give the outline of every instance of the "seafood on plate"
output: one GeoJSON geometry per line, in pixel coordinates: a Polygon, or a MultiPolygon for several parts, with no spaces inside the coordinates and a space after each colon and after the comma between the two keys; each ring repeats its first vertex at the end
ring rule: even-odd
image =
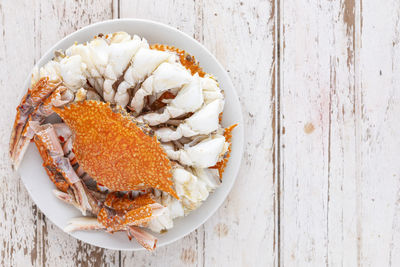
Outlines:
{"type": "Polygon", "coordinates": [[[133,238],[146,249],[151,250],[156,247],[157,239],[151,232],[162,233],[174,227],[174,219],[185,216],[200,206],[222,181],[223,172],[230,155],[232,131],[236,125],[224,128],[220,125],[225,99],[216,78],[202,70],[195,58],[181,49],[161,44],[149,45],[146,39],[122,31],[105,35],[100,34],[84,44],[75,43],[64,51],[56,51],[54,58],[41,67],[33,69],[31,86],[19,104],[10,140],[10,155],[14,169],[18,168],[31,141],[35,143],[43,162],[43,166],[50,179],[55,184],[54,194],[57,199],[76,207],[83,216],[71,219],[65,231],[101,230],[109,232],[125,231],[129,239],[133,238]]]}

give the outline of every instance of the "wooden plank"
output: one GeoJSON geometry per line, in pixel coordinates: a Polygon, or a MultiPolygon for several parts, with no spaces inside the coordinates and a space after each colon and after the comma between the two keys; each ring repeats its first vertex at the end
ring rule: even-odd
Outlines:
{"type": "Polygon", "coordinates": [[[363,1],[359,7],[360,29],[357,36],[358,40],[359,51],[356,55],[358,67],[356,75],[358,76],[357,85],[358,89],[357,100],[358,107],[357,112],[360,117],[360,121],[356,128],[357,136],[359,176],[357,180],[358,208],[357,232],[358,236],[358,260],[360,265],[371,266],[399,266],[400,262],[400,193],[400,166],[398,162],[398,154],[400,150],[400,122],[398,114],[400,114],[400,52],[399,47],[400,5],[399,1],[387,1],[378,3],[373,1],[363,1]]]}
{"type": "Polygon", "coordinates": [[[31,27],[26,27],[26,25],[32,26],[34,22],[34,15],[28,3],[5,0],[0,2],[0,65],[0,83],[3,101],[0,107],[0,119],[1,123],[0,136],[1,143],[0,150],[0,204],[1,208],[0,215],[0,247],[1,255],[0,266],[23,266],[38,265],[42,262],[39,248],[37,244],[39,237],[36,230],[37,214],[37,208],[32,202],[18,176],[11,170],[8,149],[8,144],[18,99],[26,77],[34,63],[34,33],[31,27]]]}
{"type": "Polygon", "coordinates": [[[242,164],[235,186],[224,204],[218,211],[204,226],[205,232],[205,266],[270,266],[277,265],[277,242],[275,235],[278,228],[277,223],[275,169],[275,143],[276,139],[275,124],[275,107],[276,43],[275,30],[276,26],[275,7],[275,1],[210,1],[202,2],[202,41],[218,59],[227,70],[238,93],[243,110],[245,135],[245,147],[242,164]]]}
{"type": "Polygon", "coordinates": [[[357,263],[357,231],[355,222],[357,214],[357,201],[356,197],[357,177],[356,138],[354,129],[357,117],[355,113],[354,45],[355,26],[354,1],[308,1],[295,3],[282,0],[280,13],[281,21],[281,86],[280,90],[281,114],[281,207],[281,245],[281,265],[309,265],[316,266],[331,265],[336,266],[340,265],[353,266],[357,263]]]}
{"type": "Polygon", "coordinates": [[[215,215],[202,227],[187,237],[166,247],[160,248],[155,253],[140,252],[134,253],[122,252],[122,264],[128,266],[133,264],[159,266],[163,264],[193,266],[216,266],[271,265],[275,263],[276,248],[275,231],[275,186],[273,177],[274,169],[273,162],[274,140],[275,136],[272,128],[274,115],[274,93],[275,80],[274,33],[275,21],[273,1],[251,1],[243,2],[237,1],[221,4],[210,1],[165,1],[161,2],[143,1],[134,2],[121,0],[121,17],[134,17],[152,19],[169,24],[191,35],[206,46],[213,53],[229,72],[241,99],[245,121],[246,141],[244,159],[239,177],[233,190],[228,199],[215,215]]]}

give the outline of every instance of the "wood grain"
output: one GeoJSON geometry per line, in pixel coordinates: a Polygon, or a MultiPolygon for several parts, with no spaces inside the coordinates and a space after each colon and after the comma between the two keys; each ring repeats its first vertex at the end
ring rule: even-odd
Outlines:
{"type": "Polygon", "coordinates": [[[267,0],[231,1],[220,2],[208,0],[193,1],[173,0],[160,1],[130,0],[33,1],[1,0],[0,5],[0,84],[3,102],[0,106],[0,208],[0,266],[9,266],[248,266],[400,266],[400,166],[398,162],[400,123],[398,116],[400,112],[400,4],[397,0],[379,1],[365,0],[311,1],[267,0]],[[34,64],[49,47],[69,33],[94,22],[118,17],[129,17],[151,19],[171,25],[194,37],[212,52],[227,70],[240,97],[245,123],[245,152],[238,179],[228,198],[216,214],[201,227],[183,239],[153,252],[121,252],[102,249],[77,241],[52,224],[34,205],[19,178],[11,169],[7,150],[10,131],[25,78],[34,64]]]}
{"type": "Polygon", "coordinates": [[[308,1],[294,5],[289,1],[281,1],[281,46],[282,50],[281,67],[281,86],[280,90],[282,131],[281,144],[281,249],[281,265],[311,266],[336,265],[354,266],[356,260],[354,252],[347,256],[348,251],[354,251],[357,239],[354,225],[356,202],[354,195],[356,167],[355,151],[354,76],[354,8],[350,1],[308,1]]]}
{"type": "Polygon", "coordinates": [[[399,125],[394,116],[399,109],[399,101],[396,41],[398,37],[399,6],[390,1],[383,5],[369,1],[310,1],[295,6],[289,1],[282,1],[281,15],[282,19],[281,44],[283,50],[281,62],[281,111],[282,127],[286,128],[281,143],[282,188],[281,209],[281,265],[388,266],[399,261],[398,246],[398,177],[400,170],[394,159],[400,145],[395,133],[399,133],[399,125]]]}
{"type": "Polygon", "coordinates": [[[400,121],[398,115],[400,111],[400,63],[399,36],[400,3],[396,1],[389,1],[379,4],[372,1],[363,1],[360,11],[360,23],[358,37],[357,35],[359,48],[356,72],[358,92],[357,97],[359,122],[358,126],[359,166],[358,203],[358,213],[360,217],[358,221],[358,257],[361,264],[372,266],[380,265],[387,266],[398,266],[400,262],[400,255],[399,251],[400,237],[399,233],[400,199],[400,166],[398,162],[398,154],[400,150],[400,121]]]}

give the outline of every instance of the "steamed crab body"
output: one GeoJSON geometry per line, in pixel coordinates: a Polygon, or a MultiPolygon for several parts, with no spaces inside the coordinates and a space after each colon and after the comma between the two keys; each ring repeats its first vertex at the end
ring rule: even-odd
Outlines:
{"type": "Polygon", "coordinates": [[[146,134],[130,118],[112,110],[109,104],[93,101],[86,101],[84,102],[76,103],[62,109],[56,109],[56,111],[69,126],[75,134],[74,147],[74,152],[77,159],[81,165],[89,175],[108,188],[114,191],[136,190],[151,187],[160,189],[176,196],[176,194],[172,187],[170,162],[157,140],[155,136],[150,136],[146,134]]]}

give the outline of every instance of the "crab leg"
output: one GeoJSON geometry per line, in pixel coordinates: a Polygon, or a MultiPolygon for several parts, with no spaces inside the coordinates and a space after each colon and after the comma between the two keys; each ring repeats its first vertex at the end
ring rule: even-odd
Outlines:
{"type": "MultiPolygon", "coordinates": [[[[127,194],[122,197],[118,197],[117,194],[112,193],[108,195],[103,207],[100,211],[96,218],[81,217],[72,219],[64,230],[64,231],[69,232],[83,230],[95,230],[104,229],[110,232],[121,231],[126,231],[130,240],[133,236],[137,241],[137,242],[147,249],[152,250],[156,247],[157,239],[150,234],[136,226],[142,225],[163,214],[165,210],[165,207],[155,202],[149,194],[143,195],[131,200],[127,194]]],[[[57,197],[68,203],[73,204],[70,197],[61,192],[56,192],[57,197]]]]}
{"type": "Polygon", "coordinates": [[[128,226],[127,229],[127,233],[130,240],[133,236],[137,241],[140,245],[141,245],[146,249],[151,251],[155,249],[156,247],[157,242],[157,238],[145,231],[138,227],[134,226],[128,226]]]}
{"type": "Polygon", "coordinates": [[[26,136],[26,126],[29,120],[31,115],[36,109],[42,101],[48,97],[54,90],[56,90],[61,83],[59,82],[50,82],[47,77],[40,79],[27,93],[23,98],[20,104],[17,108],[17,112],[10,140],[10,155],[16,169],[17,168],[22,158],[27,146],[29,140],[26,136]]]}
{"type": "Polygon", "coordinates": [[[72,136],[72,132],[68,126],[64,123],[55,123],[57,124],[53,124],[53,126],[57,134],[57,135],[61,142],[64,142],[72,136]]]}
{"type": "Polygon", "coordinates": [[[105,229],[105,227],[94,217],[79,217],[69,220],[68,224],[64,229],[64,231],[69,233],[70,232],[85,230],[96,230],[105,229]]]}
{"type": "Polygon", "coordinates": [[[39,125],[36,123],[29,123],[29,127],[35,132],[35,142],[37,145],[44,161],[44,165],[50,177],[56,175],[60,174],[72,189],[74,193],[77,202],[82,214],[86,215],[86,210],[91,208],[88,198],[85,191],[84,186],[71,165],[69,159],[64,157],[64,153],[57,136],[56,132],[51,124],[39,125]]]}

